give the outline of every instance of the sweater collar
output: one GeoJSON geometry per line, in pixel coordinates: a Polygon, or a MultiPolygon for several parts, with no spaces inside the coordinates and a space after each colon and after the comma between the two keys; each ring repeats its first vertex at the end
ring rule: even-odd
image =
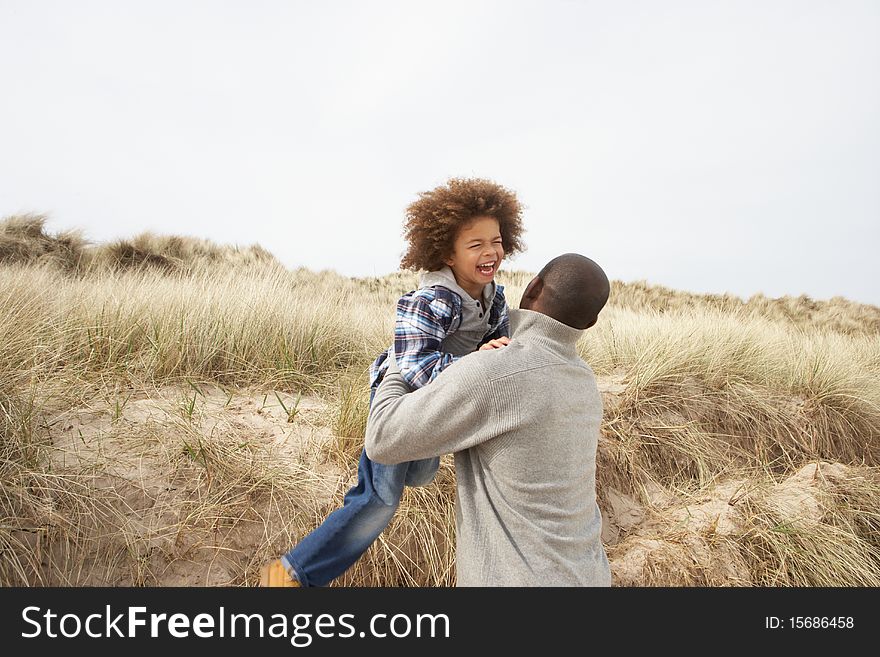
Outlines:
{"type": "Polygon", "coordinates": [[[542,313],[534,311],[521,309],[510,309],[509,313],[511,326],[511,335],[513,340],[540,344],[568,357],[579,357],[576,346],[584,331],[566,325],[542,313]]]}
{"type": "MultiPolygon", "coordinates": [[[[420,287],[427,287],[439,285],[451,290],[458,294],[463,300],[472,299],[469,293],[459,286],[451,269],[448,265],[438,270],[423,273],[420,278],[420,287]]],[[[483,287],[481,302],[482,301],[486,309],[490,308],[494,299],[496,291],[496,283],[493,281],[483,287]]]]}

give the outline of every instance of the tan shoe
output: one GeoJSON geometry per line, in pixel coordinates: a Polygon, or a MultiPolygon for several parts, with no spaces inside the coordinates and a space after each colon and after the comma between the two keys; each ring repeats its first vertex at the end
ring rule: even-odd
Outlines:
{"type": "Polygon", "coordinates": [[[301,587],[300,582],[291,578],[280,559],[276,559],[262,567],[260,573],[260,587],[301,587]]]}

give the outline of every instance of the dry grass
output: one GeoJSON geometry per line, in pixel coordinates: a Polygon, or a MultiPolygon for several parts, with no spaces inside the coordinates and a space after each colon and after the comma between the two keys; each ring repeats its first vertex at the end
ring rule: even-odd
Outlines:
{"type": "Polygon", "coordinates": [[[877,506],[878,480],[876,469],[819,462],[804,466],[783,478],[755,477],[750,471],[692,494],[679,497],[671,504],[655,503],[648,519],[609,551],[617,585],[664,586],[876,586],[880,578],[880,552],[878,544],[880,517],[877,506]]]}
{"type": "Polygon", "coordinates": [[[661,313],[711,310],[739,316],[760,317],[788,325],[809,329],[822,328],[846,334],[876,335],[880,330],[880,308],[851,301],[839,296],[827,301],[815,300],[807,296],[771,298],[758,294],[745,300],[733,295],[696,294],[674,290],[642,281],[630,283],[615,282],[611,285],[616,307],[642,312],[652,310],[661,313]]]}
{"type": "Polygon", "coordinates": [[[30,214],[8,216],[0,222],[0,262],[46,265],[69,274],[102,273],[135,269],[157,269],[165,272],[182,271],[189,272],[204,266],[239,267],[281,267],[272,254],[258,245],[243,247],[218,245],[208,240],[179,236],[162,236],[146,232],[129,239],[120,239],[107,244],[94,245],[85,239],[79,231],[66,231],[53,235],[46,231],[47,215],[30,214]]]}
{"type": "Polygon", "coordinates": [[[160,236],[147,232],[130,239],[121,239],[95,249],[91,254],[88,271],[102,271],[108,269],[119,271],[133,269],[152,268],[167,272],[176,271],[192,271],[201,267],[221,266],[228,267],[254,266],[258,267],[279,266],[273,255],[258,245],[241,248],[219,246],[210,241],[178,236],[160,236]]]}
{"type": "MultiPolygon", "coordinates": [[[[109,245],[90,246],[72,233],[49,236],[42,216],[25,215],[0,224],[0,536],[0,584],[252,584],[260,562],[285,550],[339,505],[356,469],[368,407],[367,367],[392,336],[394,302],[418,283],[413,273],[356,281],[331,272],[287,271],[257,246],[245,251],[187,238],[143,236],[109,245]]],[[[614,284],[611,305],[579,346],[597,373],[606,403],[597,479],[615,582],[621,585],[880,585],[880,384],[879,309],[850,302],[698,296],[640,284],[614,284]]],[[[375,546],[337,583],[343,585],[454,585],[454,472],[447,456],[433,485],[406,491],[400,512],[375,546]]],[[[531,275],[506,271],[500,278],[514,307],[531,275]]]]}
{"type": "Polygon", "coordinates": [[[46,215],[24,214],[5,218],[0,224],[0,263],[33,263],[46,264],[64,271],[75,271],[85,264],[88,244],[79,231],[68,231],[52,236],[45,232],[46,215]]]}

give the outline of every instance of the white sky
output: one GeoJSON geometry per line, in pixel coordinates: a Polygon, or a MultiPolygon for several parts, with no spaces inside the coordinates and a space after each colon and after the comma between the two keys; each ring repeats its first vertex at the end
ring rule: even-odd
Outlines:
{"type": "Polygon", "coordinates": [[[335,270],[347,275],[381,275],[397,270],[404,208],[418,194],[454,176],[487,176],[515,190],[526,207],[527,251],[506,266],[535,272],[552,256],[574,250],[597,260],[614,280],[639,280],[697,292],[842,297],[880,304],[880,1],[637,2],[537,1],[528,2],[85,1],[0,0],[0,217],[19,212],[49,213],[49,230],[80,229],[97,242],[151,231],[208,238],[224,244],[262,244],[288,266],[335,270]]]}

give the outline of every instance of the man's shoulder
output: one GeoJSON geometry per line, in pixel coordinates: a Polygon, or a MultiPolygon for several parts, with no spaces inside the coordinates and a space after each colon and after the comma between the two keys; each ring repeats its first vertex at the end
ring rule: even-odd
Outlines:
{"type": "Polygon", "coordinates": [[[496,349],[477,351],[461,358],[454,366],[459,367],[467,367],[469,375],[476,376],[488,382],[494,382],[533,370],[564,364],[562,361],[538,350],[531,349],[529,345],[515,342],[515,338],[506,346],[496,349]]]}
{"type": "Polygon", "coordinates": [[[596,386],[596,378],[592,368],[584,361],[580,359],[574,360],[564,357],[530,343],[517,342],[514,335],[509,345],[498,349],[476,352],[462,359],[466,360],[473,357],[472,366],[483,370],[482,375],[488,380],[493,381],[530,372],[542,372],[541,376],[561,376],[569,381],[582,380],[584,384],[596,386]]]}

